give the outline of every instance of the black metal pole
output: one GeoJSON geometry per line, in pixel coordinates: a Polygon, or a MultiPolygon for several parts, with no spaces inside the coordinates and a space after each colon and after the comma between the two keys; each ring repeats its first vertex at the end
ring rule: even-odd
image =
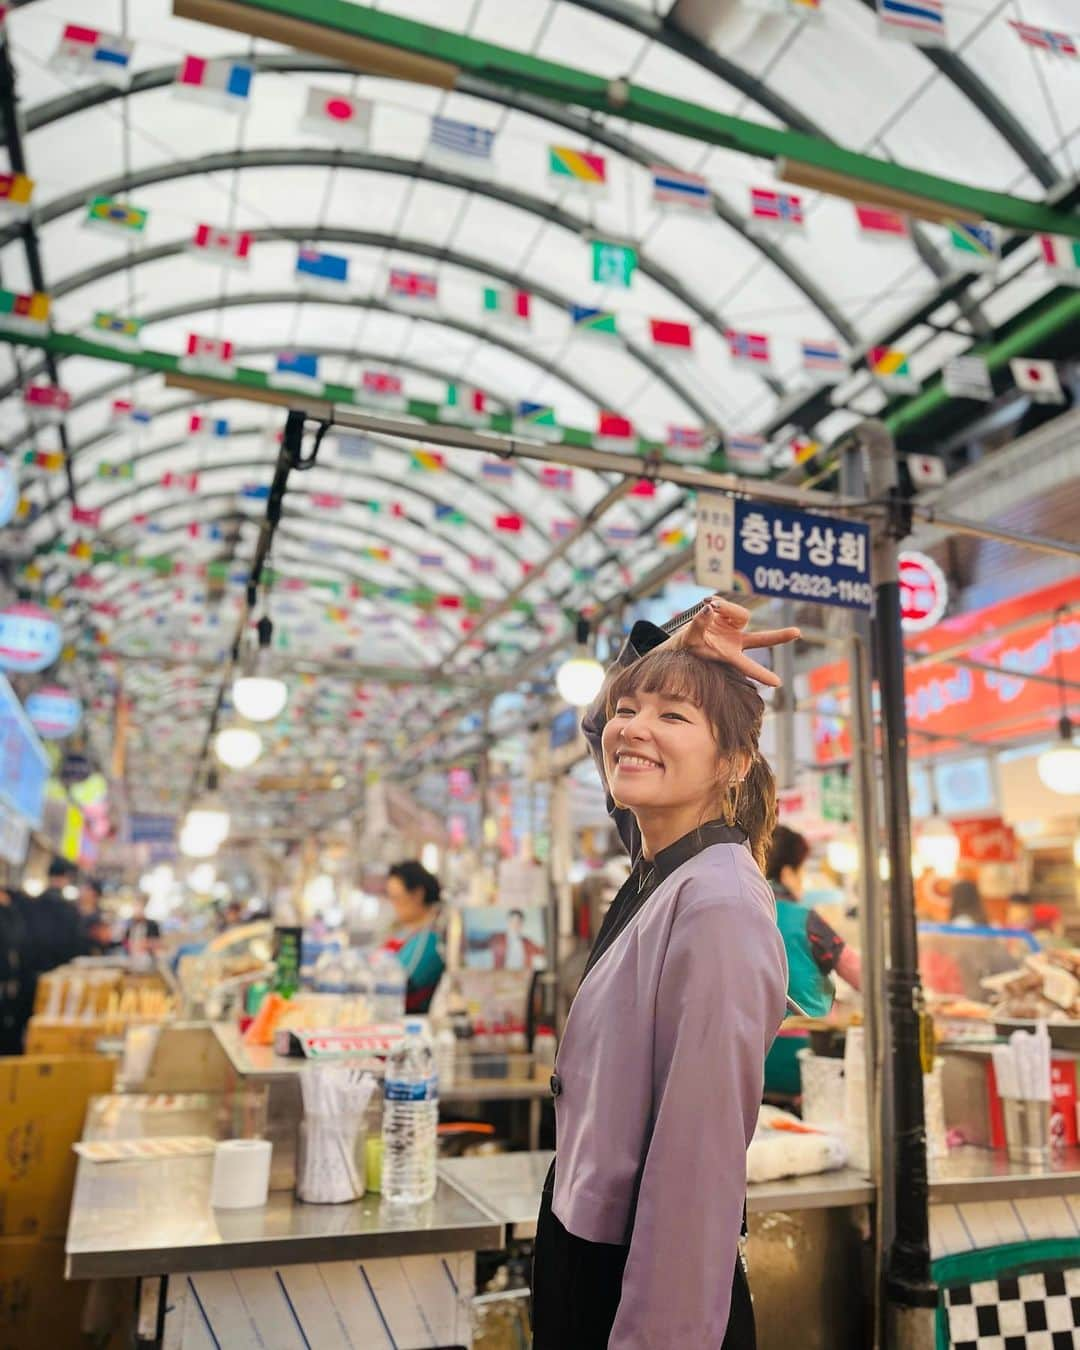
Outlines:
{"type": "Polygon", "coordinates": [[[890,866],[890,965],[886,985],[891,1035],[894,1125],[894,1230],[885,1261],[886,1344],[899,1350],[930,1349],[934,1344],[934,1313],[938,1295],[930,1271],[928,1192],[923,1086],[924,1005],[920,978],[911,855],[911,827],[908,776],[908,747],[900,593],[897,562],[898,543],[910,532],[910,510],[897,488],[895,451],[890,433],[880,422],[869,422],[857,429],[868,455],[870,498],[885,505],[885,519],[876,526],[874,541],[874,647],[880,696],[886,825],[890,866]]]}

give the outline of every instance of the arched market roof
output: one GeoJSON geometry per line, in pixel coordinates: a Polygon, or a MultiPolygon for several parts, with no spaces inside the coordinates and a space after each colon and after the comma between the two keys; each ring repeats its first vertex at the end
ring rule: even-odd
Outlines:
{"type": "MultiPolygon", "coordinates": [[[[952,250],[947,225],[914,221],[908,238],[874,240],[859,232],[851,202],[779,181],[776,164],[593,108],[572,106],[467,70],[451,90],[354,71],[320,56],[173,16],[165,0],[23,0],[6,19],[26,172],[35,180],[32,225],[56,331],[90,338],[99,311],[141,318],[144,348],[179,355],[191,330],[233,342],[241,365],[269,372],[284,349],[317,355],[320,379],[354,389],[367,369],[399,375],[408,398],[443,408],[450,385],[479,387],[494,410],[549,404],[561,425],[593,431],[604,411],[629,419],[643,441],[663,445],[670,429],[824,441],[890,401],[866,369],[866,352],[880,344],[902,348],[920,382],[1055,291],[1035,238],[1005,230],[999,268],[981,275],[952,250]],[[175,74],[187,55],[250,64],[252,89],[241,113],[177,98],[175,74]],[[132,42],[128,76],[114,84],[53,66],[67,23],[132,42]],[[311,88],[374,104],[368,144],[339,147],[301,127],[311,88]],[[450,166],[430,145],[435,116],[494,132],[490,164],[450,166]],[[244,271],[210,267],[187,247],[199,224],[251,234],[250,264],[244,271]],[[297,287],[293,269],[300,245],[348,258],[349,284],[335,297],[297,287]],[[608,188],[595,194],[548,172],[552,144],[604,157],[608,188]],[[148,211],[145,229],[129,238],[86,229],[87,201],[102,195],[148,211]],[[706,209],[673,211],[653,200],[656,165],[704,179],[706,209]],[[632,245],[638,268],[626,289],[592,280],[592,240],[632,245]],[[805,224],[793,231],[751,220],[751,190],[798,193],[805,224]],[[533,296],[529,329],[493,322],[482,297],[490,287],[518,288],[533,296]],[[421,311],[387,298],[390,268],[434,276],[439,297],[421,311]],[[835,343],[852,373],[830,388],[803,367],[801,342],[835,343]],[[767,335],[774,359],[766,371],[732,360],[729,331],[767,335]],[[606,339],[573,330],[571,306],[613,311],[619,333],[606,339]],[[670,355],[652,342],[652,319],[688,326],[694,350],[670,355]]],[[[487,477],[476,453],[450,450],[429,461],[419,423],[416,444],[332,436],[313,471],[293,477],[273,558],[272,612],[290,651],[341,663],[296,699],[353,708],[351,754],[379,721],[402,737],[462,693],[429,689],[356,701],[348,662],[431,672],[475,668],[497,679],[568,631],[569,616],[681,552],[690,523],[683,492],[665,484],[586,521],[613,482],[583,469],[564,479],[516,464],[508,478],[487,477]],[[509,594],[521,603],[470,639],[472,626],[509,594]],[[571,551],[549,563],[561,536],[582,528],[571,551]]],[[[1022,41],[1010,18],[1065,33],[1080,27],[1068,0],[946,0],[947,45],[922,47],[882,36],[874,0],[821,0],[819,16],[761,12],[765,0],[529,0],[446,0],[438,6],[395,0],[389,11],[524,55],[587,70],[770,128],[802,132],[972,186],[1073,210],[1078,180],[1077,65],[1022,41]]],[[[40,351],[0,348],[0,440],[17,460],[65,449],[80,515],[73,519],[64,474],[23,466],[24,515],[4,541],[45,595],[65,595],[77,643],[101,633],[115,654],[130,656],[128,692],[175,726],[162,687],[181,690],[188,713],[211,704],[216,668],[240,602],[283,419],[279,410],[233,398],[202,402],[165,387],[160,370],[110,365],[83,353],[58,358],[59,380],[73,398],[62,431],[28,424],[20,390],[49,373],[40,351]],[[112,420],[113,400],[127,398],[151,414],[148,426],[112,420]],[[226,437],[196,437],[189,429],[192,414],[228,422],[226,437]]],[[[2,287],[31,292],[35,280],[19,222],[0,227],[2,287]]],[[[146,780],[162,745],[144,727],[146,780]]],[[[197,750],[177,731],[171,754],[197,750]]]]}

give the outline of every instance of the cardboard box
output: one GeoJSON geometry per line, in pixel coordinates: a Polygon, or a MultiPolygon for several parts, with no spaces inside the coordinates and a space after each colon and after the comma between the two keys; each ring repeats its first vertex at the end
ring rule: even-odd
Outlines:
{"type": "Polygon", "coordinates": [[[92,1096],[112,1091],[115,1062],[100,1056],[70,1057],[0,1057],[0,1237],[38,1237],[61,1238],[65,1235],[77,1160],[71,1146],[81,1138],[88,1101],[92,1096]]]}
{"type": "Polygon", "coordinates": [[[58,1239],[1,1238],[0,1243],[0,1350],[35,1350],[48,1346],[66,1349],[85,1345],[81,1330],[82,1313],[88,1287],[85,1282],[67,1283],[64,1278],[64,1243],[58,1239]]]}
{"type": "Polygon", "coordinates": [[[25,1045],[27,1056],[82,1056],[95,1054],[98,1045],[106,1034],[106,1026],[103,1020],[90,1021],[55,1019],[35,1015],[29,1020],[25,1045]]]}

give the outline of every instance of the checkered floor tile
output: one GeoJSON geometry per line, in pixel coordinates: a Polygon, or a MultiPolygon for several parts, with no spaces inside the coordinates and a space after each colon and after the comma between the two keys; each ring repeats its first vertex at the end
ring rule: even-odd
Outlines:
{"type": "Polygon", "coordinates": [[[1031,1274],[949,1288],[944,1292],[952,1350],[1080,1350],[1080,1268],[1062,1271],[1031,1274]]]}

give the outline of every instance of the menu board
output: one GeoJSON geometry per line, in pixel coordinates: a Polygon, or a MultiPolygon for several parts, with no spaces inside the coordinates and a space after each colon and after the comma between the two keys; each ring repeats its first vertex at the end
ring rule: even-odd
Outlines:
{"type": "Polygon", "coordinates": [[[49,773],[49,763],[46,753],[28,719],[17,696],[6,678],[0,674],[0,800],[37,828],[42,824],[45,791],[49,773]]]}

